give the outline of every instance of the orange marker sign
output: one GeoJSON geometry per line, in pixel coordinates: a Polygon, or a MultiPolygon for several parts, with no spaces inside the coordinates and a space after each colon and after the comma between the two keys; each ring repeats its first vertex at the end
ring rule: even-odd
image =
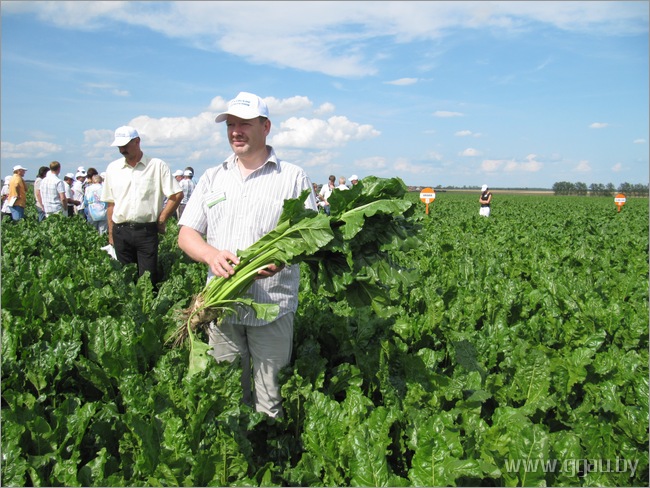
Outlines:
{"type": "Polygon", "coordinates": [[[617,207],[618,212],[620,212],[622,207],[626,202],[626,198],[624,194],[620,193],[615,196],[615,204],[617,207]]]}
{"type": "Polygon", "coordinates": [[[422,202],[426,204],[426,213],[428,216],[429,210],[429,203],[433,202],[434,201],[436,196],[435,194],[435,190],[431,188],[426,188],[420,191],[420,198],[422,202]]]}

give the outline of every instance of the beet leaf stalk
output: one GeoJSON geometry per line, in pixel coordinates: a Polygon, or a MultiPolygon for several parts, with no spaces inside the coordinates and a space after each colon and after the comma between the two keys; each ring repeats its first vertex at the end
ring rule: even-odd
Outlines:
{"type": "Polygon", "coordinates": [[[234,311],[235,305],[246,305],[252,307],[258,317],[270,321],[277,317],[279,307],[275,304],[259,304],[244,296],[245,292],[259,276],[258,272],[272,264],[281,265],[291,264],[301,256],[313,254],[328,243],[334,237],[327,216],[304,207],[304,202],[310,190],[306,190],[300,198],[286,201],[277,227],[246,249],[237,253],[241,261],[235,267],[235,272],[230,278],[213,277],[194,298],[190,307],[181,312],[181,324],[169,339],[176,347],[189,339],[190,345],[190,364],[193,365],[193,358],[201,357],[199,365],[204,364],[207,347],[196,335],[196,331],[205,327],[212,321],[219,321],[226,313],[234,311]]]}
{"type": "Polygon", "coordinates": [[[305,190],[299,198],[286,200],[277,227],[243,251],[236,252],[241,261],[235,268],[235,274],[228,278],[213,277],[195,297],[192,305],[182,312],[181,323],[170,339],[177,346],[190,339],[190,376],[204,369],[207,365],[209,346],[202,341],[196,332],[215,320],[218,325],[226,313],[234,312],[237,305],[250,306],[259,318],[272,322],[277,316],[280,308],[275,304],[259,304],[244,295],[257,277],[259,272],[271,264],[286,265],[304,262],[310,273],[310,282],[313,289],[336,301],[345,299],[353,307],[370,306],[380,316],[391,314],[392,295],[397,294],[415,281],[414,276],[391,261],[390,252],[399,248],[416,235],[417,229],[412,223],[413,204],[405,198],[407,188],[399,178],[385,179],[370,176],[349,190],[335,192],[330,198],[331,216],[305,208],[304,203],[310,190],[305,190]]]}

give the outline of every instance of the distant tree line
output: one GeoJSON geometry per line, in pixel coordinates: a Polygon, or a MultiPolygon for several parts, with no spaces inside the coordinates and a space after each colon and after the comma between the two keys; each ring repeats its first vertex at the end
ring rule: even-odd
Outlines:
{"type": "Polygon", "coordinates": [[[554,183],[552,189],[555,195],[602,196],[608,196],[612,197],[621,192],[627,196],[648,196],[649,192],[648,184],[640,184],[623,183],[617,188],[611,183],[606,184],[594,183],[588,186],[586,183],[580,182],[575,183],[563,181],[554,183]]]}

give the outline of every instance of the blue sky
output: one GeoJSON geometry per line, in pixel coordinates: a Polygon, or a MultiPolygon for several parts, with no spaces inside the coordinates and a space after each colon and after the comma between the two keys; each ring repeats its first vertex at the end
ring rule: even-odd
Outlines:
{"type": "Polygon", "coordinates": [[[304,167],[313,181],[323,184],[329,175],[399,177],[408,185],[550,188],[557,181],[593,183],[649,183],[648,2],[516,2],[410,1],[345,2],[36,2],[3,1],[1,5],[1,174],[6,177],[15,163],[28,167],[27,179],[33,179],[39,167],[57,159],[66,173],[81,165],[102,170],[120,154],[110,145],[115,127],[128,124],[140,130],[144,153],[164,159],[173,170],[193,166],[198,177],[230,154],[224,127],[213,119],[239,91],[255,92],[268,102],[273,124],[269,140],[280,157],[304,167]]]}

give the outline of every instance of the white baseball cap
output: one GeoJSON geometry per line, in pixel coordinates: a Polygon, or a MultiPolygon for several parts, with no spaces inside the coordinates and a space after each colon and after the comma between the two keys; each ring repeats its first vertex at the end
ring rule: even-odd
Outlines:
{"type": "Polygon", "coordinates": [[[17,165],[13,167],[13,170],[14,172],[20,170],[25,170],[26,172],[27,168],[25,168],[20,165],[17,165]]]}
{"type": "Polygon", "coordinates": [[[481,191],[485,192],[488,188],[489,187],[485,184],[481,187],[481,191]]]}
{"type": "Polygon", "coordinates": [[[66,173],[64,177],[64,179],[67,178],[74,180],[75,178],[74,174],[72,173],[66,173]]]}
{"type": "Polygon", "coordinates": [[[183,176],[183,171],[181,170],[176,170],[173,174],[174,177],[181,176],[183,176]]]}
{"type": "Polygon", "coordinates": [[[188,170],[185,170],[183,173],[184,176],[193,176],[193,175],[192,171],[188,170]]]}
{"type": "Polygon", "coordinates": [[[75,174],[75,178],[84,177],[84,179],[87,175],[86,172],[80,171],[79,171],[75,174]]]}
{"type": "Polygon", "coordinates": [[[136,129],[132,127],[128,126],[121,126],[115,130],[115,138],[111,145],[120,147],[125,145],[129,143],[133,139],[139,137],[139,135],[136,129]]]}
{"type": "Polygon", "coordinates": [[[357,175],[355,174],[353,174],[349,179],[350,181],[357,180],[359,179],[357,175]]]}
{"type": "Polygon", "coordinates": [[[237,96],[228,103],[228,110],[220,114],[216,117],[215,122],[219,123],[225,121],[228,115],[232,115],[244,119],[253,119],[260,116],[269,118],[269,112],[266,103],[258,96],[254,94],[246,92],[240,92],[237,96]]]}

